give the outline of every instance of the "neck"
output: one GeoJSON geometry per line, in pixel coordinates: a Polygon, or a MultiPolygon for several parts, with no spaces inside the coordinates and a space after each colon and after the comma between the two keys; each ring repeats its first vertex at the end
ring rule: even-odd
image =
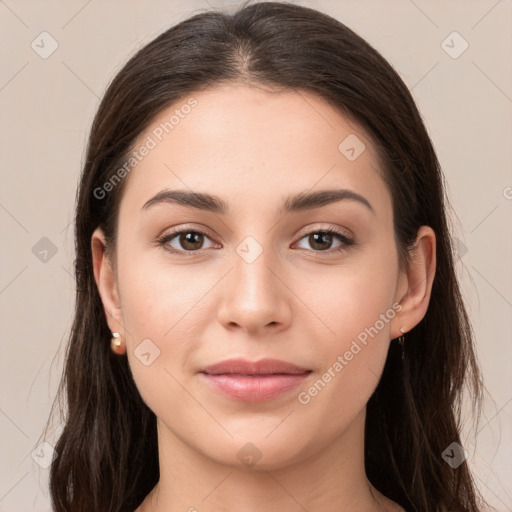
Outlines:
{"type": "Polygon", "coordinates": [[[314,456],[288,464],[275,463],[275,467],[267,469],[258,469],[257,464],[250,469],[220,464],[186,444],[158,420],[158,432],[160,471],[160,480],[136,512],[201,512],[205,511],[226,512],[273,512],[277,510],[298,512],[320,510],[324,512],[344,512],[400,510],[372,487],[366,477],[364,469],[364,410],[346,431],[314,456]]]}

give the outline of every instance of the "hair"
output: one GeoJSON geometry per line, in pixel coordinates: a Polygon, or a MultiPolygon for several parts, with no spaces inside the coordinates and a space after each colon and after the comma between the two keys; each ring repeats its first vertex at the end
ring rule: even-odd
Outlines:
{"type": "Polygon", "coordinates": [[[404,347],[391,343],[382,377],[368,403],[365,430],[365,465],[368,479],[379,491],[409,511],[477,511],[482,502],[465,461],[455,470],[440,455],[452,442],[460,442],[462,393],[468,389],[474,405],[481,406],[482,384],[475,355],[472,329],[462,299],[454,265],[455,257],[448,226],[443,175],[429,136],[409,90],[391,65],[367,42],[338,20],[310,8],[279,2],[246,3],[232,13],[222,11],[200,12],[167,30],[137,52],[116,75],[106,91],[93,122],[77,194],[75,225],[75,260],[76,298],[74,320],[66,353],[65,368],[56,397],[67,403],[65,417],[50,472],[51,498],[55,511],[134,511],[159,480],[156,417],[142,399],[134,383],[126,357],[115,356],[110,349],[111,335],[93,274],[91,247],[92,232],[100,226],[105,234],[107,251],[115,246],[118,211],[126,178],[101,199],[93,192],[104,185],[125,162],[138,137],[160,111],[196,92],[223,84],[238,83],[314,93],[365,130],[377,150],[381,170],[392,197],[395,241],[401,265],[406,265],[420,225],[430,226],[436,234],[436,270],[428,310],[419,324],[407,334],[404,347]]]}

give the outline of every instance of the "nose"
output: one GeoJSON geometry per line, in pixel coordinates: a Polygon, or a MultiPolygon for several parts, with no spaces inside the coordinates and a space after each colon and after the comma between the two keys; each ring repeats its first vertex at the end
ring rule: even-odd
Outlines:
{"type": "Polygon", "coordinates": [[[222,294],[218,316],[219,321],[227,330],[243,330],[249,335],[260,337],[283,330],[289,326],[291,319],[291,291],[286,285],[286,279],[272,255],[264,252],[252,262],[247,261],[237,253],[233,254],[231,271],[225,277],[221,286],[222,294]],[[274,263],[270,263],[272,258],[274,263]]]}

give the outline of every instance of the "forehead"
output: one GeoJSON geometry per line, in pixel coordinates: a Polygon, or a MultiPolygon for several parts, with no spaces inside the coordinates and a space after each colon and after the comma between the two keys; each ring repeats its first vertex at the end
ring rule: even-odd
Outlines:
{"type": "Polygon", "coordinates": [[[390,201],[381,173],[376,152],[365,130],[315,94],[304,91],[274,91],[242,85],[225,85],[191,94],[160,112],[145,131],[139,136],[134,146],[135,151],[145,145],[150,148],[130,172],[122,203],[141,208],[150,197],[163,189],[188,189],[193,192],[209,192],[222,197],[235,206],[262,208],[292,193],[319,188],[342,187],[364,195],[383,208],[389,207],[390,201]]]}

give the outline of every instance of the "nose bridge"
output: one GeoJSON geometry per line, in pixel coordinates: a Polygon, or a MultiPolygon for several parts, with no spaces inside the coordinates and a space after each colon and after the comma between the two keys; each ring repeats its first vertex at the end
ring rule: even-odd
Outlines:
{"type": "Polygon", "coordinates": [[[235,288],[234,292],[238,295],[239,300],[241,304],[245,303],[247,307],[256,306],[260,307],[266,302],[273,301],[277,292],[274,274],[270,270],[276,263],[277,258],[272,254],[272,250],[268,241],[265,247],[257,240],[252,236],[247,236],[236,248],[236,254],[233,259],[234,271],[233,279],[235,288]]]}
{"type": "Polygon", "coordinates": [[[275,274],[278,273],[278,258],[272,253],[269,238],[267,238],[268,247],[263,247],[255,237],[248,236],[236,247],[232,257],[231,271],[223,291],[222,303],[219,313],[220,320],[225,324],[236,324],[247,329],[256,329],[272,324],[284,322],[287,316],[286,293],[285,288],[275,274]]]}

